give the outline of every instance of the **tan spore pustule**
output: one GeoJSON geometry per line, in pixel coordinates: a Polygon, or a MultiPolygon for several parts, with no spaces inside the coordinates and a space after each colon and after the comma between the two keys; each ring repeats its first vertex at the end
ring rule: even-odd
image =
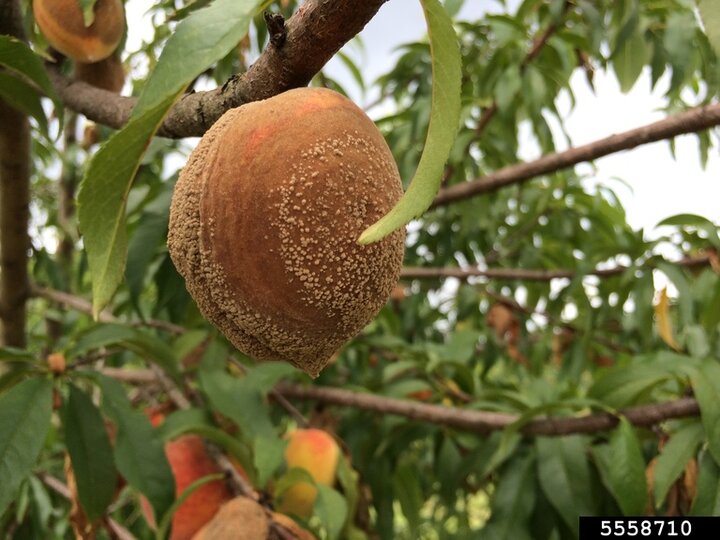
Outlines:
{"type": "Polygon", "coordinates": [[[396,164],[379,130],[365,114],[348,99],[331,90],[306,88],[288,91],[272,98],[228,111],[203,137],[181,174],[173,195],[168,243],[171,256],[204,316],[219,328],[238,349],[259,360],[283,359],[316,377],[335,351],[362,330],[383,306],[398,279],[402,263],[405,233],[399,230],[380,242],[363,247],[356,242],[362,231],[390,210],[403,194],[396,164]]]}

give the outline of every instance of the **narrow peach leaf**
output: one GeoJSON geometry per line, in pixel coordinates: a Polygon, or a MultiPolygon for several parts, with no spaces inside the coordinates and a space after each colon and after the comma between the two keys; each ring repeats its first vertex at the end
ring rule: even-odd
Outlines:
{"type": "Polygon", "coordinates": [[[430,120],[424,149],[417,169],[408,189],[401,199],[391,211],[364,231],[359,238],[359,243],[368,244],[378,241],[422,214],[431,204],[440,187],[444,169],[454,142],[460,121],[461,105],[461,56],[458,41],[450,17],[438,0],[421,0],[427,24],[432,60],[432,92],[430,120]]]}
{"type": "Polygon", "coordinates": [[[91,161],[84,177],[78,197],[79,219],[91,275],[93,295],[93,312],[96,317],[109,302],[123,277],[127,258],[126,201],[136,172],[146,148],[172,104],[178,99],[191,81],[225,55],[245,36],[260,0],[217,0],[209,6],[195,12],[179,24],[167,43],[139,98],[128,124],[107,141],[91,161]]]}

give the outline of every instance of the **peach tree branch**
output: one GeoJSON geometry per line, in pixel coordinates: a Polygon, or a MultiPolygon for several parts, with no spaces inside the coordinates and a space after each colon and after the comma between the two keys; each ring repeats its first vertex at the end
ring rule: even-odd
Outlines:
{"type": "MultiPolygon", "coordinates": [[[[0,344],[22,348],[26,345],[26,301],[29,295],[28,256],[30,241],[28,230],[30,215],[30,197],[31,149],[30,124],[27,116],[0,99],[0,344]]],[[[21,23],[21,12],[18,0],[0,0],[0,33],[24,39],[24,34],[21,23]]]]}
{"type": "MultiPolygon", "coordinates": [[[[416,401],[388,397],[337,388],[282,383],[275,386],[274,390],[287,398],[320,402],[326,404],[350,407],[385,414],[391,414],[419,421],[442,425],[463,431],[484,434],[504,429],[518,420],[519,416],[514,414],[483,411],[423,403],[416,401]]],[[[575,417],[543,417],[530,421],[519,430],[523,434],[535,436],[560,436],[581,433],[591,433],[612,430],[617,424],[619,415],[625,416],[633,425],[645,427],[654,425],[669,419],[699,416],[699,403],[693,398],[684,397],[676,400],[627,408],[619,411],[618,415],[599,413],[575,417]]],[[[102,373],[127,383],[143,385],[153,382],[154,376],[150,370],[123,370],[104,368],[102,373]]]]}
{"type": "MultiPolygon", "coordinates": [[[[292,88],[306,86],[310,81],[345,43],[357,35],[379,10],[386,0],[307,0],[285,24],[285,39],[272,41],[258,59],[245,73],[233,77],[221,87],[210,91],[188,93],[173,106],[157,135],[173,138],[200,136],[227,110],[249,102],[265,99],[292,88]]],[[[137,98],[123,97],[65,77],[56,67],[50,66],[48,70],[57,92],[67,107],[83,114],[89,119],[114,128],[119,128],[126,124],[137,98]]]]}
{"type": "MultiPolygon", "coordinates": [[[[455,278],[463,280],[473,277],[481,277],[500,280],[543,281],[550,281],[554,279],[566,278],[571,279],[577,275],[577,271],[568,269],[552,270],[501,268],[489,268],[484,270],[473,268],[434,267],[403,267],[400,278],[411,279],[424,279],[455,278]]],[[[710,255],[698,255],[700,256],[686,257],[673,263],[677,265],[688,268],[694,268],[710,264],[710,255]]],[[[630,268],[625,266],[618,266],[604,269],[597,268],[586,273],[585,275],[601,277],[599,278],[618,276],[630,268]]]]}
{"type": "Polygon", "coordinates": [[[615,153],[658,141],[672,138],[679,135],[697,132],[720,125],[720,104],[710,104],[672,115],[653,123],[560,152],[552,153],[533,161],[511,165],[474,180],[453,185],[440,190],[431,207],[436,208],[479,195],[495,191],[507,186],[518,184],[539,176],[571,167],[579,163],[590,161],[615,153]]]}
{"type": "MultiPolygon", "coordinates": [[[[386,397],[335,388],[283,384],[276,387],[283,395],[295,399],[318,401],[327,404],[347,406],[380,413],[402,416],[410,419],[443,425],[460,430],[482,434],[504,429],[518,420],[519,416],[512,414],[454,408],[386,397]]],[[[618,423],[618,416],[607,413],[599,413],[576,417],[559,417],[539,418],[524,425],[519,431],[523,434],[537,436],[558,436],[582,433],[591,433],[613,429],[618,423]]],[[[651,426],[668,419],[688,417],[700,415],[697,400],[690,398],[681,398],[676,400],[656,404],[633,407],[621,410],[619,414],[625,416],[634,426],[651,426]]]]}

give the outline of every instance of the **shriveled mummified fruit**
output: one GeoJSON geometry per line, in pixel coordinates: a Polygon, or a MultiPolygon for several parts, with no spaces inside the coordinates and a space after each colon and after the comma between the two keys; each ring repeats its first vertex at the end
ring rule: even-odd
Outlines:
{"type": "Polygon", "coordinates": [[[297,89],[226,112],[201,140],[179,178],[172,201],[168,245],[172,259],[204,316],[218,327],[239,350],[259,360],[283,359],[315,377],[338,348],[361,331],[382,307],[397,282],[403,258],[405,231],[397,231],[381,241],[364,247],[356,243],[362,231],[390,210],[403,193],[395,162],[380,132],[366,115],[348,99],[328,89],[297,89]]]}

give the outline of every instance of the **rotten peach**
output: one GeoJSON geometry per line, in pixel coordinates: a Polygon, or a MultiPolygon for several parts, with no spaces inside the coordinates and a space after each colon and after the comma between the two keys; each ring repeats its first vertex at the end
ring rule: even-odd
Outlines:
{"type": "Polygon", "coordinates": [[[227,111],[202,138],[179,177],[172,200],[168,240],[169,253],[204,316],[218,327],[239,350],[259,360],[284,359],[315,377],[344,343],[356,335],[379,312],[397,283],[402,262],[405,233],[401,229],[375,244],[363,246],[356,241],[363,230],[389,211],[403,194],[397,167],[381,133],[363,111],[345,97],[328,89],[302,88],[227,111]]]}

